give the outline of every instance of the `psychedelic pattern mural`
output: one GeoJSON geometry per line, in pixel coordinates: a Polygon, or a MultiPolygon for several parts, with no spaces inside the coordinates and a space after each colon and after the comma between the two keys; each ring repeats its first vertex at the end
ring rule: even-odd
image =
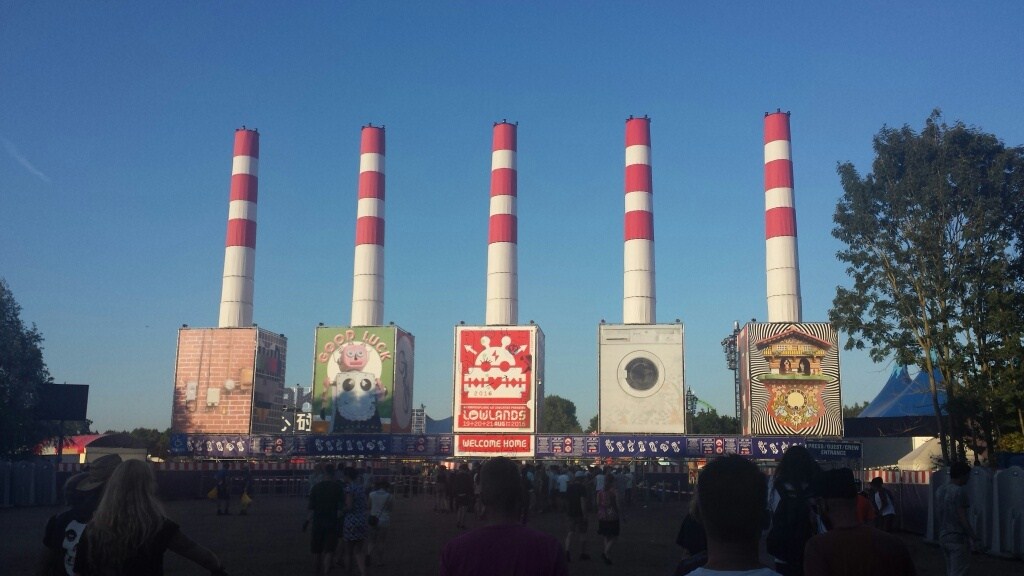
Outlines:
{"type": "Polygon", "coordinates": [[[826,436],[842,436],[843,430],[837,338],[835,331],[829,323],[750,323],[742,329],[738,338],[741,378],[742,427],[744,434],[754,434],[826,436]]]}

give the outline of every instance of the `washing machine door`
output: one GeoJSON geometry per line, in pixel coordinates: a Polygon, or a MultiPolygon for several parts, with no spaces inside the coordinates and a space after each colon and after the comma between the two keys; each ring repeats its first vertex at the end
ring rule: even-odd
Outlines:
{"type": "Polygon", "coordinates": [[[617,378],[620,388],[628,395],[639,398],[649,397],[657,393],[665,383],[665,369],[663,363],[657,355],[647,350],[636,350],[625,355],[620,362],[617,371],[617,378]]]}

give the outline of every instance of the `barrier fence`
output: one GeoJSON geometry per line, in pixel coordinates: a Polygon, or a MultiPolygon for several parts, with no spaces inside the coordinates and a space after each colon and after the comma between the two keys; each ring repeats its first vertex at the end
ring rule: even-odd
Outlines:
{"type": "MultiPolygon", "coordinates": [[[[51,462],[0,462],[0,506],[57,505],[60,496],[59,489],[70,476],[81,471],[85,465],[75,462],[65,462],[58,465],[51,462]]],[[[663,502],[688,498],[695,478],[686,462],[672,461],[668,462],[639,462],[634,465],[633,494],[638,502],[663,502]]],[[[914,487],[927,486],[932,472],[881,469],[859,471],[858,476],[866,483],[878,475],[889,486],[902,513],[900,520],[901,528],[923,533],[927,520],[927,492],[914,487]]],[[[173,461],[153,463],[162,497],[170,499],[204,497],[214,484],[214,476],[224,463],[216,461],[173,461]]],[[[316,462],[279,462],[253,461],[248,463],[252,480],[251,490],[254,495],[306,496],[309,485],[309,477],[316,462]]],[[[360,460],[357,465],[375,467],[374,478],[388,479],[395,492],[415,494],[422,492],[433,494],[435,489],[432,478],[418,473],[399,473],[400,461],[360,460]]],[[[242,473],[243,461],[228,461],[234,492],[239,493],[245,481],[242,473]]]]}

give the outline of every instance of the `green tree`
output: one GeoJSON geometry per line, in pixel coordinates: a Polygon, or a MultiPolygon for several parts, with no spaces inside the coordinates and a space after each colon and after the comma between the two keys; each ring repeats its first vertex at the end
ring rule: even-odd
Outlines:
{"type": "Polygon", "coordinates": [[[866,400],[862,403],[855,403],[852,405],[844,405],[842,410],[844,418],[850,418],[857,417],[869,404],[866,400]]]}
{"type": "Polygon", "coordinates": [[[582,429],[577,418],[575,404],[571,401],[556,395],[547,395],[544,399],[540,431],[544,433],[581,433],[582,429]]]}
{"type": "Polygon", "coordinates": [[[127,433],[147,446],[147,455],[151,456],[166,459],[168,455],[168,451],[170,434],[170,427],[162,432],[156,429],[138,427],[127,433]]]}
{"type": "Polygon", "coordinates": [[[691,418],[691,424],[690,433],[695,434],[740,434],[740,426],[739,419],[733,416],[719,415],[716,409],[711,408],[709,409],[703,409],[695,413],[691,418]]]}
{"type": "Polygon", "coordinates": [[[0,279],[0,458],[18,458],[30,455],[34,447],[48,436],[47,428],[35,419],[34,414],[39,386],[52,380],[44,362],[41,345],[43,340],[35,325],[26,328],[20,317],[21,308],[17,303],[5,280],[0,279]]]}
{"type": "Polygon", "coordinates": [[[590,420],[588,426],[583,432],[587,433],[597,432],[599,428],[599,416],[595,414],[590,420]]]}
{"type": "Polygon", "coordinates": [[[873,139],[875,155],[871,173],[862,177],[850,162],[837,167],[844,193],[835,210],[833,235],[846,245],[837,255],[853,281],[853,287],[838,287],[830,315],[831,322],[847,334],[846,349],[867,349],[875,362],[893,358],[901,364],[918,366],[928,374],[933,406],[945,460],[964,451],[964,439],[977,445],[979,435],[992,447],[994,432],[1020,404],[1013,358],[1021,349],[1022,274],[1021,251],[1022,197],[1024,193],[1024,147],[1008,148],[994,136],[959,122],[949,127],[935,110],[919,134],[907,126],[897,129],[884,127],[873,139]],[[949,404],[940,407],[936,369],[944,381],[949,404]]]}

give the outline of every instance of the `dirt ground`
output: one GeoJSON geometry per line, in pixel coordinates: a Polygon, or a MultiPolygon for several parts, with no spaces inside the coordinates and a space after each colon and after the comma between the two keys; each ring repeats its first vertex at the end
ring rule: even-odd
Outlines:
{"type": "MultiPolygon", "coordinates": [[[[284,574],[306,574],[310,572],[309,535],[301,532],[305,502],[301,497],[261,496],[254,503],[248,516],[237,516],[237,501],[231,516],[216,516],[213,502],[202,500],[175,501],[168,503],[169,515],[181,525],[186,533],[218,554],[232,575],[274,576],[284,574]]],[[[674,541],[685,505],[682,501],[637,503],[625,511],[621,537],[613,551],[614,566],[606,566],[599,560],[570,563],[571,575],[606,575],[668,576],[680,556],[674,541]]],[[[370,569],[373,575],[437,575],[440,550],[445,542],[460,532],[455,526],[454,514],[434,513],[431,495],[397,497],[385,563],[370,569]]],[[[16,575],[30,574],[41,545],[42,534],[46,519],[59,508],[0,508],[0,573],[16,575]]],[[[920,575],[944,574],[941,552],[915,535],[902,534],[908,544],[920,575]]],[[[977,555],[973,559],[973,573],[996,576],[1024,574],[1024,562],[977,555]]],[[[565,523],[561,515],[549,512],[530,519],[533,526],[563,539],[565,523]]],[[[204,570],[168,552],[165,563],[167,575],[205,574],[204,570]]],[[[599,557],[598,537],[593,532],[597,522],[592,519],[589,546],[592,556],[599,557]]],[[[346,573],[338,567],[333,573],[340,575],[346,573]]],[[[480,525],[475,519],[469,526],[480,525]]]]}

